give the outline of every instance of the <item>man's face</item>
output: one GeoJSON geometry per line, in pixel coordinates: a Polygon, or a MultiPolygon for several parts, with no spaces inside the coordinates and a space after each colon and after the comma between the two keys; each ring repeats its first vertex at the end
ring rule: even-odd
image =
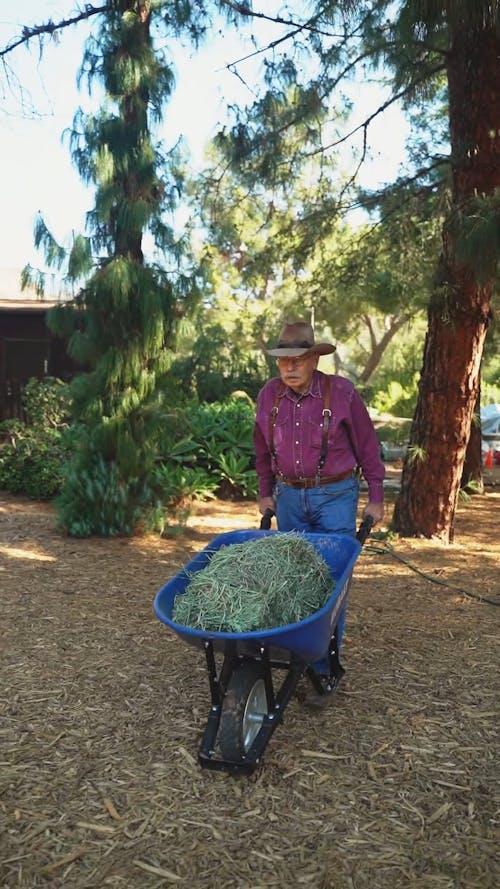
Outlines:
{"type": "Polygon", "coordinates": [[[314,370],[317,368],[319,357],[314,354],[310,354],[296,358],[286,357],[281,357],[277,359],[277,363],[282,381],[293,390],[303,394],[308,390],[311,382],[314,370]]]}

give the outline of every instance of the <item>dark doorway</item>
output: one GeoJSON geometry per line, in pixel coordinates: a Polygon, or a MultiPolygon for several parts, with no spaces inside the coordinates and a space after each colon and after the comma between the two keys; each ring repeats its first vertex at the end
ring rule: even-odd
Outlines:
{"type": "Polygon", "coordinates": [[[47,340],[25,339],[6,339],[5,344],[5,379],[10,380],[15,380],[21,383],[25,383],[32,377],[39,379],[43,378],[48,372],[49,350],[49,344],[47,340]]]}

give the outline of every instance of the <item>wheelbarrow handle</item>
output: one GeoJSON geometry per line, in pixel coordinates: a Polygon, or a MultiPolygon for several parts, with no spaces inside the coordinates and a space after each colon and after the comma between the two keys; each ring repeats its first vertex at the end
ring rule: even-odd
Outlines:
{"type": "MultiPolygon", "coordinates": [[[[368,537],[374,524],[374,519],[371,515],[367,515],[361,523],[355,538],[363,545],[368,537]]],[[[267,508],[261,518],[260,527],[261,530],[269,530],[271,527],[271,523],[272,519],[275,515],[275,511],[270,508],[267,508]]]]}
{"type": "Polygon", "coordinates": [[[356,539],[363,545],[368,537],[373,526],[375,522],[373,516],[369,515],[365,516],[360,525],[358,531],[356,535],[356,539]]]}
{"type": "Polygon", "coordinates": [[[267,508],[262,516],[260,524],[260,530],[270,530],[272,518],[275,516],[275,512],[271,508],[267,508]]]}

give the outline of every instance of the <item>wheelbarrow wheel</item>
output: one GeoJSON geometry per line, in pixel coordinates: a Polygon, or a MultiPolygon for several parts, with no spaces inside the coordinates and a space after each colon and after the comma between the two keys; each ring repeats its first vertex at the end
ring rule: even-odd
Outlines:
{"type": "Polygon", "coordinates": [[[261,729],[264,719],[268,712],[266,689],[260,663],[244,662],[232,673],[223,701],[219,730],[219,741],[222,754],[225,759],[235,761],[239,760],[247,753],[261,729]]]}

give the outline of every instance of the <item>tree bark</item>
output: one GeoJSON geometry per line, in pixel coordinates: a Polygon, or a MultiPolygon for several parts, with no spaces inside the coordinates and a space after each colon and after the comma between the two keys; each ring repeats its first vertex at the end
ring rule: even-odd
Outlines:
{"type": "MultiPolygon", "coordinates": [[[[481,359],[487,328],[491,315],[492,280],[482,282],[472,260],[463,260],[454,233],[453,225],[449,223],[444,226],[439,282],[428,310],[428,323],[418,401],[410,435],[410,443],[403,470],[401,490],[395,507],[393,525],[395,530],[406,536],[436,537],[446,542],[453,541],[453,523],[473,414],[479,392],[481,359]]],[[[500,184],[500,35],[493,29],[475,30],[462,27],[451,33],[448,61],[449,117],[452,158],[452,219],[467,213],[468,200],[478,196],[492,194],[500,184]]]]}

